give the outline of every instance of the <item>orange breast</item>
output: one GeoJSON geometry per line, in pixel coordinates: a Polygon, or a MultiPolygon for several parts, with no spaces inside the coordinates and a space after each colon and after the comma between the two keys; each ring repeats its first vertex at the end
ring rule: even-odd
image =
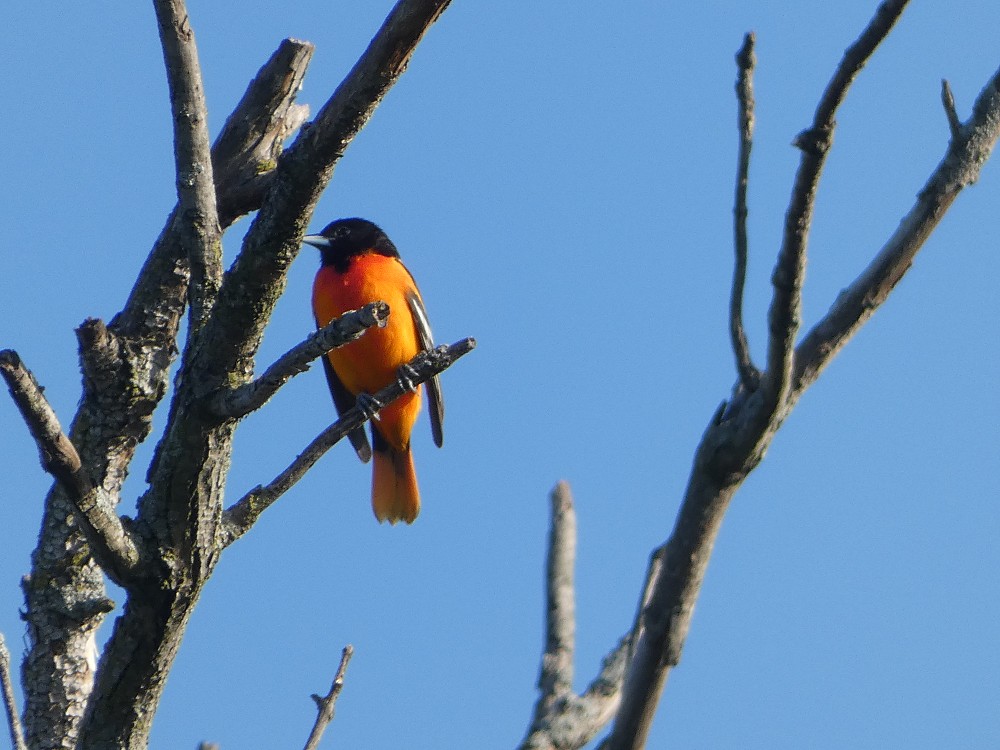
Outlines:
{"type": "MultiPolygon", "coordinates": [[[[330,362],[345,387],[352,393],[374,393],[396,380],[398,368],[413,358],[421,350],[415,325],[406,296],[417,291],[412,277],[399,260],[375,254],[357,256],[346,273],[341,274],[331,267],[322,267],[315,278],[313,290],[313,307],[317,322],[321,326],[345,312],[378,300],[386,301],[390,308],[388,323],[384,328],[371,328],[358,340],[329,353],[330,362]]],[[[420,408],[420,391],[405,395],[380,413],[376,426],[390,444],[401,450],[409,445],[409,435],[420,408]]]]}

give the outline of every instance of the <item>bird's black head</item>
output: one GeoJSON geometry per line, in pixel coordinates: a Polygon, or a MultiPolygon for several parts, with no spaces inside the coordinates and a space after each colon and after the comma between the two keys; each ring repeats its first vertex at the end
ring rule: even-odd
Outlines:
{"type": "Polygon", "coordinates": [[[385,233],[375,224],[367,220],[359,218],[338,219],[329,224],[317,235],[308,235],[303,238],[304,243],[319,248],[322,256],[321,261],[324,266],[329,265],[342,272],[347,270],[352,258],[364,254],[373,253],[391,257],[399,257],[397,249],[385,233]]]}

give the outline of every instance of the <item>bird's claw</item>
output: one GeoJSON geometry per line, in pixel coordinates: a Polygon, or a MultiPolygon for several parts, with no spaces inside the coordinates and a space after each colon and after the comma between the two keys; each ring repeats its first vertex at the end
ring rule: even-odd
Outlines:
{"type": "Polygon", "coordinates": [[[384,406],[375,397],[370,394],[361,392],[357,395],[355,400],[355,404],[360,411],[364,414],[367,419],[372,420],[378,420],[378,413],[384,406]]]}
{"type": "Polygon", "coordinates": [[[416,370],[408,364],[402,364],[397,371],[397,378],[407,391],[411,392],[415,392],[418,387],[415,383],[418,377],[416,370]]]}

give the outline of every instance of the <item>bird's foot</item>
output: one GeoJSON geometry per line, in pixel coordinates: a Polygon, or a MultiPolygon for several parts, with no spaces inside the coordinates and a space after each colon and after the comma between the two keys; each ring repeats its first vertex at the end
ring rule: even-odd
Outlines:
{"type": "Polygon", "coordinates": [[[379,411],[383,408],[383,404],[376,399],[373,395],[363,392],[356,395],[355,404],[360,411],[364,414],[367,419],[372,420],[377,420],[379,411]]]}
{"type": "Polygon", "coordinates": [[[397,378],[407,391],[411,392],[415,392],[418,387],[415,382],[418,377],[416,370],[408,364],[402,364],[397,371],[397,378]]]}

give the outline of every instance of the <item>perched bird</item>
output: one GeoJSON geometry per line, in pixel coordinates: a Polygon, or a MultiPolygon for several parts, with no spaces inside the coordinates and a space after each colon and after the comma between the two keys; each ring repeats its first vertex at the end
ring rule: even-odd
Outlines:
{"type": "MultiPolygon", "coordinates": [[[[369,329],[359,340],[329,352],[322,362],[336,409],[341,414],[388,385],[400,376],[400,369],[421,351],[434,347],[424,303],[413,278],[400,259],[398,251],[385,233],[373,223],[357,217],[330,222],[318,235],[306,235],[302,241],[321,250],[321,266],[314,280],[312,304],[318,328],[344,313],[382,299],[391,310],[386,327],[369,329]]],[[[376,418],[371,421],[371,448],[361,427],[348,436],[362,462],[368,462],[373,457],[372,506],[378,521],[413,523],[420,510],[420,499],[410,447],[410,435],[421,406],[421,391],[415,390],[380,409],[376,418]]],[[[438,377],[426,382],[433,439],[440,448],[443,442],[442,428],[444,409],[438,377]]]]}

